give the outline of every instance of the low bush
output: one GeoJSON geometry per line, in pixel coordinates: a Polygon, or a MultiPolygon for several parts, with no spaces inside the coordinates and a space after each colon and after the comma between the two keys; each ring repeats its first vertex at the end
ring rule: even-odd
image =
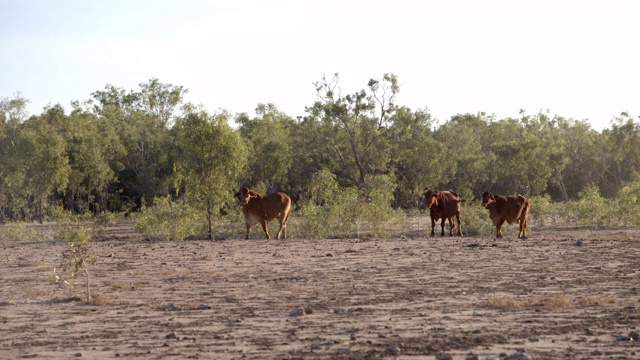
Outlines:
{"type": "Polygon", "coordinates": [[[10,222],[0,226],[0,241],[30,241],[41,240],[42,238],[41,234],[32,227],[25,223],[21,222],[10,222]]]}
{"type": "MultiPolygon", "coordinates": [[[[488,210],[482,207],[480,201],[473,201],[464,203],[461,211],[462,231],[465,236],[495,236],[495,227],[490,219],[488,210]]],[[[430,225],[427,230],[430,231],[430,225]]],[[[503,232],[507,230],[506,226],[503,232]]]]}
{"type": "Polygon", "coordinates": [[[365,233],[375,236],[385,236],[391,233],[391,223],[400,221],[403,214],[399,211],[395,211],[391,206],[394,185],[393,180],[390,176],[382,175],[369,178],[366,185],[362,189],[352,188],[339,188],[335,175],[325,169],[314,174],[307,193],[302,200],[301,209],[298,214],[302,218],[300,226],[305,230],[297,232],[299,236],[307,238],[319,238],[331,236],[360,236],[365,233]]]}
{"type": "Polygon", "coordinates": [[[612,211],[609,205],[609,201],[601,196],[599,188],[595,185],[588,185],[585,189],[578,193],[579,200],[571,203],[574,213],[570,215],[572,216],[577,224],[583,226],[590,226],[601,227],[606,224],[610,223],[612,211]]]}
{"type": "Polygon", "coordinates": [[[202,236],[206,234],[205,222],[196,210],[189,206],[180,202],[173,202],[170,197],[155,198],[154,207],[143,207],[140,212],[136,217],[136,222],[133,228],[140,234],[151,237],[159,238],[163,240],[183,240],[192,236],[202,236]]]}

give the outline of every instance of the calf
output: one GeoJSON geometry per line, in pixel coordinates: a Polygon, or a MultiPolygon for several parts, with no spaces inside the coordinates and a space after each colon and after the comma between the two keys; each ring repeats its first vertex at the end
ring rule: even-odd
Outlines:
{"type": "Polygon", "coordinates": [[[432,225],[431,236],[434,236],[435,223],[437,219],[441,219],[441,236],[445,235],[444,231],[445,219],[448,219],[450,227],[450,236],[453,236],[453,230],[456,226],[453,220],[454,216],[457,220],[457,234],[462,237],[461,224],[461,218],[460,214],[461,210],[461,199],[459,195],[454,192],[446,191],[437,191],[429,190],[424,193],[424,199],[425,207],[429,209],[432,225]]]}
{"type": "Polygon", "coordinates": [[[286,224],[288,220],[291,204],[291,200],[289,196],[283,192],[279,192],[268,194],[262,194],[251,191],[246,187],[242,187],[241,191],[234,194],[239,201],[242,207],[242,211],[244,215],[246,224],[246,239],[249,239],[250,230],[253,225],[260,223],[266,235],[267,239],[270,239],[267,224],[272,220],[277,218],[280,224],[280,228],[277,234],[277,240],[282,235],[282,239],[286,239],[286,224]]]}
{"type": "Polygon", "coordinates": [[[510,224],[517,220],[520,226],[518,236],[518,238],[526,238],[527,218],[530,207],[530,202],[522,196],[518,195],[509,196],[495,195],[490,192],[485,192],[482,197],[482,206],[489,210],[489,217],[497,228],[496,238],[503,238],[501,228],[505,221],[510,224]]]}

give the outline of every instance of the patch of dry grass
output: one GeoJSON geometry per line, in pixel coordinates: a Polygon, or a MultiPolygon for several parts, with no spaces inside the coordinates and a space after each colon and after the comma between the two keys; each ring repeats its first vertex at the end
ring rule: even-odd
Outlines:
{"type": "Polygon", "coordinates": [[[616,303],[617,299],[612,297],[604,296],[592,296],[590,297],[577,298],[576,303],[582,306],[603,306],[616,303]]]}
{"type": "Polygon", "coordinates": [[[34,287],[35,288],[24,289],[24,294],[26,298],[36,299],[46,297],[50,295],[50,293],[49,289],[45,289],[34,287]]]}
{"type": "Polygon", "coordinates": [[[510,297],[504,296],[499,296],[501,297],[496,297],[486,300],[481,303],[481,306],[497,309],[517,309],[522,308],[525,304],[524,302],[510,297]]]}
{"type": "Polygon", "coordinates": [[[102,295],[97,295],[93,294],[91,299],[89,303],[93,305],[100,306],[105,306],[118,305],[121,304],[117,301],[113,299],[108,298],[102,295]]]}
{"type": "Polygon", "coordinates": [[[496,309],[520,309],[524,307],[541,307],[548,310],[557,311],[571,309],[576,305],[589,306],[601,306],[614,303],[615,299],[610,297],[598,296],[581,298],[577,299],[570,295],[559,293],[554,294],[542,295],[535,295],[525,299],[520,300],[509,296],[500,296],[491,298],[481,302],[480,306],[496,309]]]}
{"type": "Polygon", "coordinates": [[[550,271],[551,269],[551,265],[547,264],[532,264],[524,267],[524,270],[531,271],[550,271]]]}
{"type": "Polygon", "coordinates": [[[546,309],[551,310],[564,310],[568,309],[573,308],[574,304],[574,297],[565,294],[557,293],[556,294],[546,295],[540,295],[532,296],[528,301],[528,306],[540,306],[546,309]]]}

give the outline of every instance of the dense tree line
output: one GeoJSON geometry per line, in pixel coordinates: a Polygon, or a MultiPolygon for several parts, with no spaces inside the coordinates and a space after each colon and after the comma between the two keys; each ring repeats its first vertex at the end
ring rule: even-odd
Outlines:
{"type": "Polygon", "coordinates": [[[353,189],[366,198],[375,197],[377,186],[393,194],[388,201],[393,208],[415,207],[416,199],[428,188],[454,189],[467,199],[477,198],[488,189],[496,193],[518,193],[531,196],[548,194],[553,201],[573,201],[586,188],[595,186],[604,197],[615,197],[627,185],[637,180],[640,169],[640,122],[624,112],[613,119],[610,128],[597,132],[587,122],[541,112],[531,115],[522,111],[518,118],[497,119],[484,113],[457,115],[441,124],[436,122],[426,108],[414,110],[396,103],[400,88],[397,77],[391,73],[369,81],[365,89],[352,93],[341,93],[338,74],[314,83],[318,98],[306,108],[305,116],[294,118],[282,112],[274,104],[258,104],[255,115],[243,113],[234,115],[224,111],[213,113],[183,101],[188,89],[152,79],[129,91],[110,85],[91,94],[90,100],[73,103],[69,113],[60,105],[48,106],[41,114],[28,116],[28,100],[18,95],[0,100],[0,222],[12,220],[47,220],[54,210],[62,208],[75,213],[130,212],[152,204],[159,198],[181,199],[207,214],[211,234],[211,219],[222,213],[241,183],[262,191],[282,190],[290,194],[296,203],[303,204],[310,199],[318,206],[327,200],[312,193],[319,179],[333,178],[341,189],[353,189]]]}

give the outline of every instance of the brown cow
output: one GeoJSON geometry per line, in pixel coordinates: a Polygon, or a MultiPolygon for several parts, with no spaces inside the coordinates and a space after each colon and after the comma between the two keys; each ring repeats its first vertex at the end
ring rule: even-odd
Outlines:
{"type": "Polygon", "coordinates": [[[518,195],[507,196],[495,195],[490,192],[485,192],[482,197],[482,206],[489,210],[489,217],[490,217],[497,229],[496,238],[503,238],[501,228],[505,221],[510,224],[517,220],[520,226],[519,229],[518,238],[526,239],[527,218],[530,207],[530,202],[522,196],[518,195]]]}
{"type": "Polygon", "coordinates": [[[235,197],[239,200],[245,217],[247,233],[246,234],[246,239],[249,239],[250,227],[260,222],[268,240],[270,237],[267,225],[272,220],[277,218],[280,224],[280,228],[277,234],[277,240],[282,235],[283,239],[286,239],[286,224],[288,220],[291,204],[291,200],[289,196],[283,192],[279,192],[268,194],[262,194],[251,191],[247,187],[243,187],[239,192],[235,193],[235,197]]]}
{"type": "Polygon", "coordinates": [[[426,206],[430,211],[432,226],[431,236],[434,236],[435,223],[437,219],[441,219],[441,236],[445,235],[444,231],[445,219],[448,219],[450,227],[450,236],[453,236],[453,230],[456,226],[453,220],[454,216],[457,220],[457,234],[462,237],[460,212],[461,210],[461,199],[459,195],[454,192],[448,191],[437,191],[429,190],[424,193],[424,199],[426,206]]]}

